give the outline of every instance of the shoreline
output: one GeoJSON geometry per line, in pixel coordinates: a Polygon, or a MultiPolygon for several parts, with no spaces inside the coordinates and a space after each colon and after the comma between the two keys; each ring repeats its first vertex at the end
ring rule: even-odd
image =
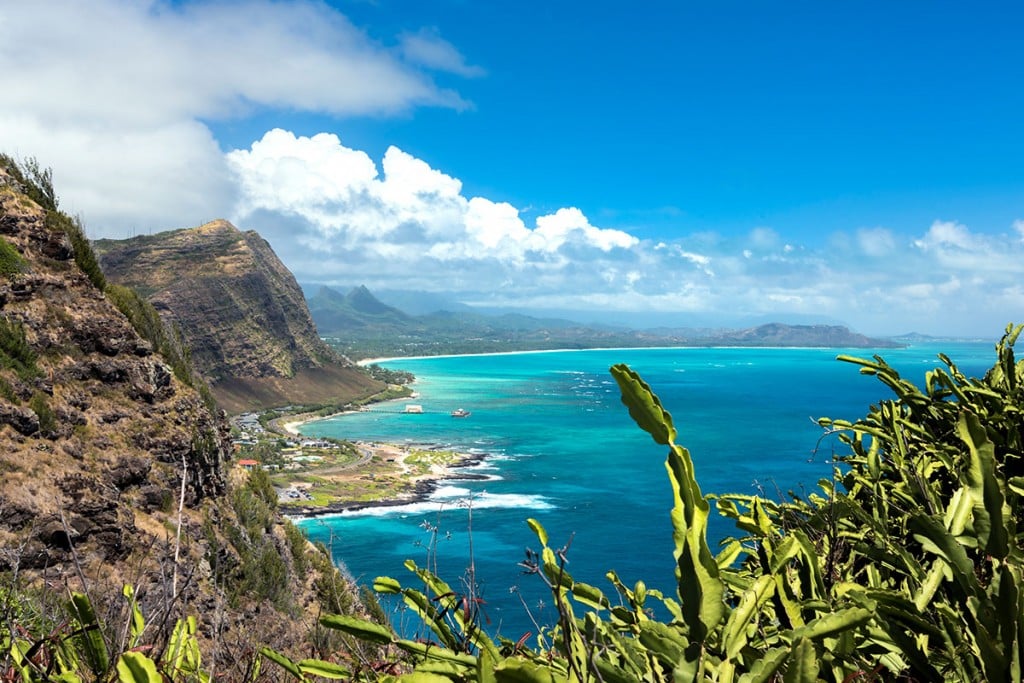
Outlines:
{"type": "MultiPolygon", "coordinates": [[[[342,499],[322,505],[288,505],[281,510],[288,517],[298,519],[311,519],[373,508],[388,508],[429,501],[430,497],[444,482],[484,480],[487,476],[460,471],[485,461],[490,454],[482,453],[474,454],[452,451],[457,456],[453,462],[433,467],[431,472],[413,475],[400,458],[397,467],[399,477],[408,477],[409,487],[377,500],[360,500],[342,499]]],[[[397,357],[360,360],[357,364],[364,365],[380,362],[440,358],[480,357],[586,351],[625,351],[666,349],[695,350],[712,348],[787,349],[812,349],[816,350],[847,349],[853,347],[768,347],[762,346],[682,347],[668,346],[664,347],[617,347],[582,349],[546,349],[540,350],[397,357]]],[[[276,427],[293,436],[303,436],[300,430],[303,425],[359,412],[354,410],[344,410],[326,415],[311,413],[283,416],[272,421],[276,427]]],[[[402,445],[380,442],[362,442],[361,447],[390,462],[396,462],[395,454],[404,450],[402,445]]],[[[380,402],[407,401],[409,397],[388,399],[380,402]]],[[[419,444],[428,449],[437,448],[440,444],[419,444]]],[[[363,472],[367,467],[353,467],[352,473],[363,472]]]]}
{"type": "MultiPolygon", "coordinates": [[[[454,462],[432,467],[430,472],[411,478],[411,490],[400,491],[379,500],[340,500],[320,506],[301,505],[280,507],[281,511],[286,517],[294,519],[313,519],[367,509],[397,507],[409,504],[427,502],[432,494],[445,482],[454,481],[481,481],[489,479],[487,475],[459,471],[483,463],[491,454],[484,453],[472,454],[455,451],[457,458],[454,462]]],[[[401,450],[393,444],[365,443],[361,446],[372,451],[376,456],[401,450]]],[[[405,466],[403,461],[399,466],[405,466]]]]}
{"type": "MultiPolygon", "coordinates": [[[[480,357],[548,353],[555,353],[571,351],[588,351],[617,350],[613,347],[594,347],[596,348],[578,349],[567,348],[489,352],[464,353],[460,354],[441,354],[383,357],[363,359],[355,362],[359,366],[403,360],[419,360],[441,358],[480,357]]],[[[655,347],[642,347],[646,349],[655,347]]],[[[666,348],[676,348],[674,347],[662,347],[666,348]]],[[[633,347],[623,347],[624,349],[633,347]]]]}
{"type": "MultiPolygon", "coordinates": [[[[707,345],[625,346],[545,349],[510,351],[442,354],[400,356],[370,358],[358,360],[355,364],[361,366],[406,360],[418,360],[500,356],[575,352],[630,351],[661,350],[705,350],[709,349],[776,350],[810,350],[865,351],[909,348],[921,343],[900,342],[888,347],[872,346],[826,346],[814,345],[810,346],[798,345],[743,345],[739,344],[707,345]]],[[[985,340],[966,340],[959,343],[972,343],[989,342],[985,340]]]]}
{"type": "MultiPolygon", "coordinates": [[[[360,413],[356,410],[343,410],[325,415],[321,415],[313,413],[296,414],[275,419],[272,422],[290,435],[300,437],[304,436],[298,429],[304,425],[341,416],[360,413]],[[289,422],[282,422],[287,419],[289,422]]],[[[373,405],[384,404],[393,401],[402,401],[407,402],[411,400],[416,400],[409,397],[398,397],[372,402],[373,405]]]]}
{"type": "MultiPolygon", "coordinates": [[[[364,509],[397,507],[427,501],[443,482],[454,481],[473,481],[486,480],[488,476],[461,471],[485,461],[490,453],[468,453],[453,450],[454,462],[431,466],[428,472],[414,475],[404,461],[410,454],[407,446],[393,443],[356,441],[357,445],[367,453],[365,461],[345,471],[356,477],[366,470],[373,457],[394,464],[399,477],[408,479],[412,488],[398,491],[376,500],[354,500],[341,498],[325,505],[284,505],[280,507],[282,514],[291,519],[312,519],[343,514],[364,509]]],[[[303,425],[359,412],[354,410],[345,410],[325,415],[310,413],[301,413],[279,417],[271,421],[271,426],[291,436],[302,437],[300,429],[303,425]]],[[[440,444],[422,443],[420,447],[426,450],[440,449],[440,444]]],[[[409,397],[398,397],[377,402],[382,404],[392,401],[407,401],[409,397]]],[[[315,471],[308,474],[316,476],[315,471]]]]}

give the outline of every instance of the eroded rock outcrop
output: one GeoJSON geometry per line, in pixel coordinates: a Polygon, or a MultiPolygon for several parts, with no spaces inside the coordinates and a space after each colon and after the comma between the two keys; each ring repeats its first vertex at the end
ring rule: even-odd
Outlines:
{"type": "Polygon", "coordinates": [[[9,551],[0,555],[0,568],[57,568],[72,561],[71,547],[83,558],[112,562],[153,541],[136,526],[135,511],[147,501],[143,489],[177,490],[184,475],[187,504],[194,508],[225,491],[225,462],[229,452],[226,421],[205,404],[197,391],[174,378],[172,370],[77,266],[71,240],[46,209],[29,199],[15,178],[0,169],[0,236],[9,266],[0,278],[0,399],[0,464],[5,484],[0,490],[0,544],[9,551]]]}
{"type": "Polygon", "coordinates": [[[191,352],[193,361],[221,403],[231,411],[297,403],[344,402],[384,388],[354,368],[319,338],[299,285],[268,244],[256,232],[242,232],[226,221],[218,220],[199,227],[122,240],[103,240],[97,243],[105,273],[114,281],[142,291],[167,322],[180,330],[191,352]]]}
{"type": "Polygon", "coordinates": [[[9,596],[16,587],[88,591],[99,612],[116,613],[123,609],[122,586],[131,585],[153,629],[169,629],[182,614],[198,616],[205,653],[215,653],[224,680],[243,679],[254,648],[263,643],[297,655],[323,605],[315,587],[322,581],[349,590],[329,561],[292,530],[276,510],[276,496],[267,479],[254,485],[247,473],[230,465],[229,427],[224,412],[212,403],[185,358],[165,356],[166,331],[149,307],[145,325],[155,324],[163,338],[123,315],[126,294],[106,285],[79,227],[43,195],[10,160],[0,154],[0,591],[9,596]],[[237,676],[223,672],[235,665],[237,676]]]}

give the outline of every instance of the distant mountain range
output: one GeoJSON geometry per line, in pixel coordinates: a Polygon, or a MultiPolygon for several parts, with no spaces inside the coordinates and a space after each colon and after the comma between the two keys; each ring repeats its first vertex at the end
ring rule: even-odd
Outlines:
{"type": "Polygon", "coordinates": [[[440,310],[424,314],[413,315],[383,302],[363,285],[344,293],[322,285],[313,294],[306,288],[310,313],[320,333],[328,342],[347,355],[356,358],[495,352],[500,351],[618,347],[686,346],[761,346],[890,348],[902,345],[891,340],[870,338],[853,332],[841,325],[794,325],[771,323],[738,330],[698,328],[665,328],[637,330],[613,326],[586,325],[562,318],[541,318],[520,314],[487,315],[464,306],[458,311],[440,310]]]}

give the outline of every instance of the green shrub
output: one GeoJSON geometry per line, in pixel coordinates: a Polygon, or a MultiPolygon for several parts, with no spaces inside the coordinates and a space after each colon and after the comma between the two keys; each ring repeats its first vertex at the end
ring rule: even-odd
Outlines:
{"type": "Polygon", "coordinates": [[[76,263],[87,275],[94,286],[102,291],[105,287],[106,281],[94,252],[81,224],[80,219],[71,217],[59,210],[59,201],[54,189],[52,169],[42,167],[36,159],[31,157],[20,163],[8,155],[0,154],[0,163],[23,188],[27,196],[46,211],[46,228],[63,231],[72,243],[76,263]]]}
{"type": "Polygon", "coordinates": [[[10,156],[5,154],[0,154],[0,165],[21,185],[28,196],[45,210],[56,211],[59,202],[54,190],[52,169],[42,167],[36,158],[30,157],[19,163],[10,156]]]}
{"type": "Polygon", "coordinates": [[[24,325],[19,322],[13,322],[0,315],[0,365],[14,370],[22,379],[27,380],[38,376],[39,370],[36,364],[37,356],[27,341],[24,325]]]}
{"type": "Polygon", "coordinates": [[[26,262],[19,252],[9,241],[4,238],[0,238],[0,274],[9,278],[25,271],[26,262]]]}
{"type": "Polygon", "coordinates": [[[128,319],[138,334],[152,345],[154,349],[160,351],[167,343],[167,332],[161,318],[153,306],[129,287],[109,283],[105,290],[106,296],[128,319]]]}
{"type": "Polygon", "coordinates": [[[56,431],[57,423],[56,415],[50,406],[48,396],[42,392],[35,392],[29,402],[29,408],[38,415],[40,431],[43,435],[51,435],[56,431]]]}
{"type": "Polygon", "coordinates": [[[344,614],[351,613],[354,607],[354,599],[351,586],[331,560],[330,554],[327,548],[319,543],[317,553],[310,557],[316,576],[314,583],[314,588],[319,603],[325,611],[329,613],[344,614]]]}
{"type": "Polygon", "coordinates": [[[28,197],[45,210],[47,229],[63,231],[71,242],[76,263],[87,275],[94,286],[101,291],[106,287],[106,280],[79,218],[73,218],[58,209],[59,201],[54,189],[52,169],[42,167],[36,159],[31,157],[20,163],[8,155],[0,154],[0,163],[23,188],[28,197]]]}
{"type": "Polygon", "coordinates": [[[62,231],[68,238],[72,245],[75,262],[87,276],[92,284],[102,292],[106,286],[106,280],[97,258],[78,218],[73,218],[58,210],[47,210],[46,215],[46,225],[49,229],[62,231]]]}
{"type": "Polygon", "coordinates": [[[289,520],[285,519],[284,524],[285,535],[293,561],[293,567],[297,576],[304,577],[307,573],[309,569],[309,562],[307,559],[307,550],[308,542],[300,529],[289,520]]]}
{"type": "Polygon", "coordinates": [[[277,519],[275,512],[277,495],[266,473],[260,469],[251,472],[245,484],[233,490],[230,498],[236,522],[225,520],[220,527],[239,558],[235,579],[228,582],[229,599],[235,604],[243,598],[269,601],[282,610],[293,610],[294,602],[289,589],[291,575],[287,564],[276,543],[272,532],[277,519]]]}
{"type": "Polygon", "coordinates": [[[293,606],[293,600],[289,590],[289,574],[287,564],[275,545],[268,540],[255,546],[252,552],[243,559],[241,581],[239,587],[242,593],[258,601],[266,601],[283,610],[290,610],[293,606]]]}
{"type": "Polygon", "coordinates": [[[232,493],[232,506],[247,536],[254,539],[259,537],[272,528],[274,520],[273,510],[254,489],[248,485],[236,488],[232,493]]]}
{"type": "Polygon", "coordinates": [[[11,384],[4,378],[0,376],[0,397],[13,404],[20,404],[20,399],[15,392],[11,384]]]}
{"type": "Polygon", "coordinates": [[[266,507],[269,512],[276,511],[278,504],[278,495],[267,471],[261,468],[257,468],[249,473],[249,477],[246,488],[252,492],[266,507]]]}

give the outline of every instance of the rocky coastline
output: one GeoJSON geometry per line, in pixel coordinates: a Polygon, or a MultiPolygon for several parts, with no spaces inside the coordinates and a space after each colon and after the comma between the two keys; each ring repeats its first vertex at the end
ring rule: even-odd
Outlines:
{"type": "Polygon", "coordinates": [[[439,475],[429,475],[417,478],[414,482],[411,490],[402,491],[390,497],[373,501],[363,501],[341,500],[327,505],[311,506],[289,506],[282,511],[287,517],[297,519],[307,519],[340,514],[374,508],[387,508],[427,501],[443,482],[464,481],[479,481],[486,480],[488,476],[460,470],[474,466],[486,460],[488,454],[463,454],[462,458],[455,464],[446,467],[447,472],[439,475]]]}
{"type": "MultiPolygon", "coordinates": [[[[386,462],[394,467],[395,475],[409,484],[376,499],[348,499],[341,497],[326,504],[308,505],[293,503],[282,505],[282,513],[293,519],[308,519],[374,508],[387,508],[427,501],[443,482],[485,480],[487,476],[467,471],[486,460],[489,454],[454,452],[454,460],[441,464],[432,464],[427,472],[414,472],[406,462],[412,451],[443,451],[440,444],[426,443],[401,446],[389,443],[359,442],[358,447],[366,453],[366,461],[373,459],[386,462]]],[[[299,428],[308,422],[325,419],[321,414],[300,413],[278,417],[270,422],[271,428],[280,433],[295,436],[301,436],[299,428]]],[[[346,472],[353,477],[362,476],[363,468],[357,465],[346,472]]]]}

